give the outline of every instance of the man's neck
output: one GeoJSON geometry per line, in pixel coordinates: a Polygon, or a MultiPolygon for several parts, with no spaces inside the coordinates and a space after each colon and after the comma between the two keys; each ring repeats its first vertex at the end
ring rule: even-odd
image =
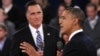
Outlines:
{"type": "Polygon", "coordinates": [[[31,26],[35,28],[36,29],[40,28],[42,24],[34,26],[35,25],[29,24],[31,26]]]}
{"type": "Polygon", "coordinates": [[[97,19],[95,18],[99,16],[96,15],[95,16],[90,18],[90,20],[94,20],[97,19]]]}
{"type": "Polygon", "coordinates": [[[73,28],[69,34],[68,33],[69,36],[74,32],[82,28],[80,26],[76,26],[74,27],[73,28]]]}

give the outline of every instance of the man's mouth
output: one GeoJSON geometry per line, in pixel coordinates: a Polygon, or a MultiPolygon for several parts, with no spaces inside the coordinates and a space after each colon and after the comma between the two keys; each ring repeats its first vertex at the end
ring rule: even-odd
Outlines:
{"type": "Polygon", "coordinates": [[[63,26],[60,26],[60,28],[63,28],[63,26]]]}

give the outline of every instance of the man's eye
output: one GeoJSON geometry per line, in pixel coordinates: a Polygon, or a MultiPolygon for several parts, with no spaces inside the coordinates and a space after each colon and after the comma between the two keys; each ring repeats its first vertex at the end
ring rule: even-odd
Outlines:
{"type": "Polygon", "coordinates": [[[39,14],[42,12],[37,12],[39,14]]]}
{"type": "Polygon", "coordinates": [[[31,13],[31,15],[34,15],[36,13],[31,13]]]}
{"type": "Polygon", "coordinates": [[[65,18],[66,17],[62,17],[63,21],[65,18]]]}
{"type": "Polygon", "coordinates": [[[65,18],[61,18],[64,20],[65,20],[65,18]]]}

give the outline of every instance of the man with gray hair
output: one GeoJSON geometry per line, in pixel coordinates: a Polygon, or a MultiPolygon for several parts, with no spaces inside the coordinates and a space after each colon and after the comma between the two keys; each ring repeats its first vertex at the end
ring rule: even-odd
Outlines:
{"type": "Polygon", "coordinates": [[[97,8],[95,4],[89,3],[86,7],[86,12],[87,16],[84,22],[83,29],[85,34],[86,34],[93,39],[94,42],[97,48],[97,55],[100,56],[100,17],[97,13],[97,8]]]}
{"type": "Polygon", "coordinates": [[[4,23],[0,23],[0,56],[9,56],[9,53],[11,45],[11,40],[7,38],[6,34],[7,36],[7,28],[5,24],[4,23]]]}
{"type": "MultiPolygon", "coordinates": [[[[63,53],[62,51],[57,51],[57,56],[97,56],[96,51],[96,47],[92,41],[88,36],[83,33],[82,24],[83,26],[84,17],[84,13],[78,8],[74,8],[70,7],[72,8],[66,8],[66,9],[63,13],[60,19],[59,20],[61,33],[66,34],[69,36],[68,39],[68,43],[66,44],[65,45],[63,49],[63,53]]],[[[30,44],[23,42],[25,43],[23,43],[20,45],[26,46],[30,46],[30,47],[31,48],[27,48],[31,50],[29,52],[29,50],[24,52],[29,53],[30,53],[31,51],[31,55],[29,54],[31,56],[40,56],[38,55],[37,54],[34,48],[34,47],[31,46],[30,45],[30,44]]],[[[23,49],[26,47],[21,48],[23,49]]]]}
{"type": "Polygon", "coordinates": [[[60,51],[57,51],[57,56],[98,56],[96,54],[96,48],[94,44],[90,38],[86,35],[83,33],[83,29],[82,28],[83,22],[85,17],[83,11],[82,13],[81,9],[77,8],[66,8],[62,15],[60,19],[59,18],[60,28],[61,32],[68,35],[69,36],[68,39],[69,42],[66,44],[65,45],[63,49],[62,55],[61,55],[60,51]]]}

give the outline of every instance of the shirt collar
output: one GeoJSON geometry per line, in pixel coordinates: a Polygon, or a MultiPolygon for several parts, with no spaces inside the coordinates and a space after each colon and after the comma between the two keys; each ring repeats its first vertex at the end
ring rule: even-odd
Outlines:
{"type": "Polygon", "coordinates": [[[43,27],[42,23],[38,29],[34,28],[31,24],[29,24],[29,28],[30,30],[35,43],[36,44],[37,43],[36,40],[37,35],[36,31],[38,30],[40,33],[42,40],[43,43],[44,41],[44,35],[43,31],[43,27]]]}
{"type": "Polygon", "coordinates": [[[13,6],[13,4],[11,4],[7,7],[3,7],[6,14],[7,13],[11,10],[11,9],[13,6]]]}
{"type": "Polygon", "coordinates": [[[70,41],[74,35],[75,35],[80,32],[83,32],[83,29],[79,29],[79,30],[74,31],[69,37],[68,41],[70,41]]]}
{"type": "Polygon", "coordinates": [[[2,50],[5,42],[6,41],[6,37],[4,37],[4,38],[0,43],[0,50],[2,50]]]}
{"type": "MultiPolygon", "coordinates": [[[[98,15],[96,15],[94,19],[96,22],[98,18],[98,15]]],[[[88,16],[88,20],[91,21],[93,21],[89,18],[88,16]]]]}
{"type": "Polygon", "coordinates": [[[43,29],[42,23],[38,29],[34,28],[31,24],[29,24],[29,28],[33,31],[36,32],[37,30],[41,32],[42,32],[42,27],[43,29]]]}

